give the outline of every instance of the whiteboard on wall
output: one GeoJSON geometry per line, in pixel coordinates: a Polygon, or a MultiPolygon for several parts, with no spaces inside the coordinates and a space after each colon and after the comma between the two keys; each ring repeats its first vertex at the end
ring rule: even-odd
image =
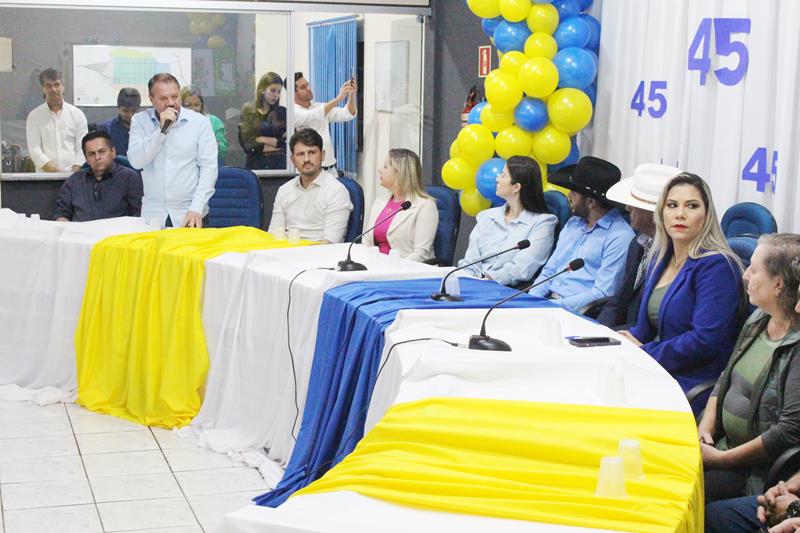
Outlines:
{"type": "Polygon", "coordinates": [[[152,47],[89,45],[73,45],[73,65],[74,105],[86,107],[116,107],[117,95],[120,89],[127,87],[137,88],[142,97],[142,107],[151,105],[148,96],[147,83],[155,73],[168,72],[175,76],[182,87],[191,83],[192,50],[187,47],[152,47]]]}

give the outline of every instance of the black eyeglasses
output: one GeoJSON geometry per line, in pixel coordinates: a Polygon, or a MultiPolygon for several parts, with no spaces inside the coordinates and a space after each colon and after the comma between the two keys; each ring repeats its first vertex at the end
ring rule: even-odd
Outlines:
{"type": "Polygon", "coordinates": [[[100,181],[96,180],[94,181],[93,192],[93,196],[95,201],[100,201],[101,197],[100,186],[99,188],[100,181]]]}

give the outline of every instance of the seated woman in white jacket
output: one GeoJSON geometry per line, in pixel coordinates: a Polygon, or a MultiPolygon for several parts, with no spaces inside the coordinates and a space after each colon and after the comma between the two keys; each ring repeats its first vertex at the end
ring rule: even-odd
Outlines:
{"type": "Polygon", "coordinates": [[[555,215],[551,214],[545,204],[540,169],[537,162],[527,156],[515,156],[508,159],[506,166],[497,179],[496,194],[506,201],[505,205],[485,210],[477,214],[475,227],[470,235],[468,248],[464,258],[458,262],[459,267],[475,261],[481,258],[511,247],[525,238],[531,242],[527,249],[511,251],[464,269],[473,276],[496,280],[503,285],[512,285],[531,279],[546,261],[552,250],[557,219],[555,215]]]}
{"type": "Polygon", "coordinates": [[[368,228],[400,209],[401,204],[406,201],[411,201],[411,207],[399,213],[364,236],[361,243],[370,246],[377,245],[381,253],[387,254],[392,250],[396,250],[402,258],[422,262],[433,258],[433,244],[438,224],[438,212],[435,200],[426,193],[421,180],[422,169],[419,158],[413,151],[405,149],[391,149],[378,173],[380,184],[392,195],[387,199],[385,195],[379,195],[373,204],[369,216],[365,221],[364,227],[368,228]]]}

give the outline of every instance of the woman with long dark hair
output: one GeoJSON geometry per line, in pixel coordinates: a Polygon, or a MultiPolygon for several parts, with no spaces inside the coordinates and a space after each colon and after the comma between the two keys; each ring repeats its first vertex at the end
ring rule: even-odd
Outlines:
{"type": "Polygon", "coordinates": [[[286,169],[286,108],[279,104],[284,81],[279,75],[273,72],[268,72],[261,77],[256,88],[256,99],[245,104],[242,108],[239,127],[239,141],[246,154],[246,162],[245,166],[249,169],[286,169]]]}

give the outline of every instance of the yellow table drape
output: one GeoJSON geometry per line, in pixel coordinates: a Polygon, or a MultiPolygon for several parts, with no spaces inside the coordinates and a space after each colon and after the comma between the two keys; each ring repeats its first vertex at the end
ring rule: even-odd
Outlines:
{"type": "Polygon", "coordinates": [[[169,428],[185,425],[195,416],[201,406],[201,392],[209,366],[209,361],[201,319],[205,261],[227,252],[241,252],[290,246],[286,240],[277,240],[270,234],[251,227],[214,228],[187,228],[114,236],[98,242],[92,249],[86,287],[75,339],[78,386],[78,402],[91,410],[110,414],[144,424],[169,428]]]}
{"type": "Polygon", "coordinates": [[[435,398],[393,406],[349,456],[314,483],[294,494],[301,495],[337,491],[350,491],[404,505],[442,511],[565,525],[636,532],[703,532],[703,467],[692,413],[513,401],[452,398],[435,398]],[[594,494],[601,456],[616,455],[619,439],[639,438],[646,477],[641,481],[626,480],[627,499],[600,498],[594,494]]]}

